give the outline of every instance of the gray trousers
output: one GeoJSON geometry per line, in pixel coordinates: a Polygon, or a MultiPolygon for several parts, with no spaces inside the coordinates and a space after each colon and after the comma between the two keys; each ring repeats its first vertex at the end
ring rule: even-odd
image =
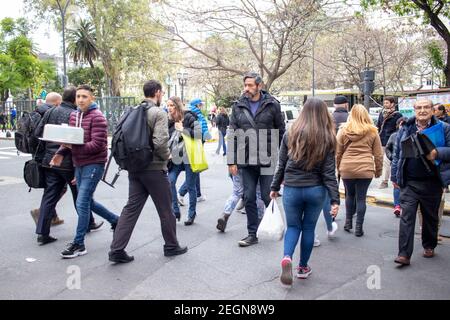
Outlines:
{"type": "Polygon", "coordinates": [[[150,195],[154,203],[160,219],[162,233],[165,243],[163,248],[169,250],[177,247],[178,243],[176,235],[176,221],[172,209],[172,197],[168,177],[166,172],[161,170],[157,171],[145,171],[137,173],[129,173],[129,196],[127,204],[123,209],[116,227],[111,245],[111,251],[115,251],[124,250],[128,243],[136,223],[149,195],[150,195]]]}

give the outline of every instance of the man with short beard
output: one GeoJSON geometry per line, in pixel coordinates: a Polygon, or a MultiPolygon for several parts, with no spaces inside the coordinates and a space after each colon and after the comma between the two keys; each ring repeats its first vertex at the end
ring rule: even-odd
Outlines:
{"type": "Polygon", "coordinates": [[[260,182],[261,195],[266,207],[270,204],[270,187],[275,169],[272,162],[277,159],[279,145],[285,131],[285,125],[279,102],[267,92],[262,89],[262,77],[256,73],[251,72],[244,75],[244,91],[242,96],[233,104],[230,122],[231,133],[228,139],[227,156],[227,162],[229,166],[229,172],[234,176],[238,174],[238,166],[242,175],[244,194],[245,207],[247,215],[247,222],[248,236],[239,241],[239,246],[245,247],[258,243],[256,234],[260,221],[258,216],[256,198],[256,185],[260,182]],[[251,134],[256,133],[256,139],[245,137],[247,133],[251,134]],[[245,151],[245,159],[241,162],[240,152],[245,151]],[[261,159],[261,154],[265,156],[266,160],[261,159]],[[272,149],[276,150],[276,154],[272,154],[272,149]],[[276,132],[278,136],[271,137],[276,132]],[[240,140],[243,145],[237,145],[240,140]],[[243,135],[245,142],[241,141],[243,135]],[[272,144],[276,144],[274,149],[272,144]]]}

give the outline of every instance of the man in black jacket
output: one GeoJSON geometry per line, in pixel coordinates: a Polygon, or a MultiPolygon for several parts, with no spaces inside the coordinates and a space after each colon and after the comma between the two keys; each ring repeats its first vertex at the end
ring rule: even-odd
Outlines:
{"type": "Polygon", "coordinates": [[[447,115],[445,106],[440,103],[438,103],[433,106],[434,110],[434,114],[439,120],[447,123],[450,124],[450,117],[447,115]]]}
{"type": "MultiPolygon", "coordinates": [[[[384,153],[385,152],[385,147],[390,137],[396,130],[396,124],[398,119],[402,117],[402,114],[396,111],[395,104],[395,98],[389,96],[384,98],[383,105],[383,110],[380,114],[377,123],[377,125],[384,153]]],[[[391,170],[391,164],[389,160],[386,156],[386,154],[384,154],[383,165],[383,180],[378,188],[382,189],[387,188],[391,170]]]]}
{"type": "Polygon", "coordinates": [[[345,96],[340,95],[335,97],[333,105],[334,105],[335,109],[335,110],[332,115],[335,123],[336,130],[336,134],[342,124],[346,122],[347,122],[349,105],[348,100],[345,96]]]}
{"type": "MultiPolygon", "coordinates": [[[[75,207],[77,196],[77,186],[71,183],[74,178],[74,169],[71,157],[70,155],[65,157],[60,167],[51,167],[49,163],[59,148],[61,144],[50,142],[46,142],[40,157],[41,164],[44,168],[46,184],[41,202],[40,211],[36,232],[38,235],[38,242],[41,246],[58,240],[50,236],[50,226],[55,213],[55,208],[57,203],[61,197],[67,184],[70,186],[75,207]]],[[[77,109],[75,104],[76,94],[76,87],[70,87],[64,90],[61,106],[49,107],[43,116],[39,124],[34,133],[36,137],[42,137],[45,124],[60,124],[69,122],[70,114],[77,109]]],[[[94,220],[91,212],[89,231],[97,229],[103,224],[103,222],[97,225],[94,220]]]]}
{"type": "Polygon", "coordinates": [[[285,130],[285,126],[279,102],[268,93],[262,90],[262,79],[257,73],[251,72],[244,75],[244,92],[240,99],[233,104],[229,131],[227,161],[230,173],[234,176],[238,174],[238,166],[241,171],[243,182],[245,207],[247,215],[247,222],[248,236],[238,242],[240,246],[245,247],[258,243],[256,235],[260,220],[257,213],[256,194],[256,187],[259,180],[262,199],[267,207],[270,202],[270,187],[278,155],[278,149],[285,130]]]}

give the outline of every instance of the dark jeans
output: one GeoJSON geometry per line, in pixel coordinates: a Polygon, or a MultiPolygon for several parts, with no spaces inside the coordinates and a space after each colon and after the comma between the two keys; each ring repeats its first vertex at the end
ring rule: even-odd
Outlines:
{"type": "Polygon", "coordinates": [[[258,216],[256,191],[258,182],[259,180],[261,192],[261,197],[266,207],[270,204],[270,186],[274,175],[262,175],[260,166],[248,166],[242,168],[241,170],[243,189],[244,187],[244,198],[247,220],[247,227],[249,235],[256,235],[260,220],[258,216]]]}
{"type": "MultiPolygon", "coordinates": [[[[188,192],[189,191],[188,188],[189,190],[187,183],[186,184],[186,180],[180,188],[179,187],[179,192],[180,196],[184,197],[188,192]]],[[[197,198],[201,197],[200,182],[200,173],[197,173],[196,176],[196,188],[197,198]]]]}
{"type": "Polygon", "coordinates": [[[321,211],[323,207],[324,201],[328,192],[322,185],[311,187],[293,187],[285,186],[283,194],[283,206],[285,211],[287,226],[284,242],[284,256],[292,257],[301,234],[300,257],[300,267],[307,267],[313,248],[316,224],[321,211]]]}
{"type": "Polygon", "coordinates": [[[438,228],[439,219],[438,214],[440,204],[443,190],[440,182],[436,179],[422,181],[407,181],[405,187],[400,189],[400,200],[402,211],[400,222],[399,239],[399,255],[410,258],[413,252],[415,227],[417,211],[419,204],[423,216],[422,229],[422,246],[426,249],[433,249],[437,246],[438,228]]]}
{"type": "MultiPolygon", "coordinates": [[[[63,195],[66,184],[70,187],[73,199],[74,207],[76,210],[76,201],[78,193],[76,186],[71,184],[74,177],[74,171],[68,171],[48,168],[44,168],[46,183],[46,187],[43,194],[41,202],[39,218],[36,230],[36,234],[46,235],[46,236],[50,234],[51,222],[56,213],[55,208],[58,202],[63,195]]],[[[90,224],[95,222],[91,212],[90,214],[90,224]]]]}
{"type": "Polygon", "coordinates": [[[172,199],[169,180],[166,171],[147,171],[136,173],[129,173],[129,195],[127,204],[123,209],[116,227],[111,245],[111,251],[119,251],[125,249],[131,236],[132,232],[149,195],[150,195],[154,203],[160,219],[162,233],[165,243],[164,248],[169,250],[177,247],[178,243],[176,235],[176,222],[175,217],[172,211],[171,203],[172,199]]]}
{"type": "Polygon", "coordinates": [[[98,184],[104,172],[104,164],[92,164],[75,168],[75,173],[78,193],[76,202],[76,206],[78,215],[78,221],[75,239],[74,238],[74,243],[81,245],[84,245],[84,238],[87,232],[89,225],[89,215],[92,208],[92,211],[112,224],[118,222],[118,216],[111,212],[102,205],[93,199],[93,195],[98,184]]]}
{"type": "Polygon", "coordinates": [[[188,189],[189,195],[189,205],[188,214],[189,218],[194,218],[196,215],[197,193],[196,186],[198,173],[194,173],[191,169],[190,164],[184,164],[176,165],[174,164],[169,172],[169,178],[172,196],[172,206],[173,212],[179,214],[180,210],[178,203],[177,195],[176,190],[176,185],[177,179],[180,173],[184,170],[186,173],[186,178],[184,183],[188,189]]]}
{"type": "Polygon", "coordinates": [[[343,179],[345,190],[346,219],[351,219],[355,213],[357,214],[356,223],[359,224],[363,224],[366,211],[366,198],[368,189],[372,179],[343,179]]]}

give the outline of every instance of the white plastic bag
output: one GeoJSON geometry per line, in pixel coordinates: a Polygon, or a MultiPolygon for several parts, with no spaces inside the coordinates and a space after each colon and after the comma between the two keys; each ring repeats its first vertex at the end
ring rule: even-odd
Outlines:
{"type": "Polygon", "coordinates": [[[257,237],[262,239],[275,240],[281,240],[283,237],[285,231],[285,227],[284,220],[279,209],[277,204],[275,200],[272,200],[269,205],[266,209],[262,220],[258,228],[257,233],[257,237]]]}

